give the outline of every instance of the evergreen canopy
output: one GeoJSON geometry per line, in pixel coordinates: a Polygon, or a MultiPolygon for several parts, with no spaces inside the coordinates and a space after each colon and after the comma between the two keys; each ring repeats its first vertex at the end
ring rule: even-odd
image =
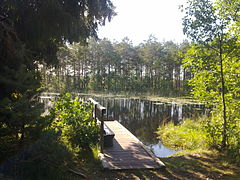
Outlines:
{"type": "Polygon", "coordinates": [[[0,3],[0,22],[3,23],[7,21],[12,22],[14,30],[19,38],[25,46],[33,55],[35,60],[39,61],[43,60],[48,64],[57,64],[56,54],[58,47],[62,45],[66,41],[70,42],[78,41],[85,42],[89,36],[93,36],[97,37],[96,32],[99,25],[104,25],[106,19],[110,20],[115,14],[113,5],[110,0],[2,0],[0,3]]]}

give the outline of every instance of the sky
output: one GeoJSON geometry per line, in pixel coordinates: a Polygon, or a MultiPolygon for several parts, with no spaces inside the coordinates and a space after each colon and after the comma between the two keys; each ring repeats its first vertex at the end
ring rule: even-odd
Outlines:
{"type": "Polygon", "coordinates": [[[149,35],[153,35],[160,41],[165,41],[172,40],[177,43],[183,42],[182,41],[187,38],[183,35],[182,28],[182,17],[185,15],[179,10],[179,5],[185,5],[187,0],[112,0],[112,1],[116,8],[117,16],[113,17],[112,22],[107,22],[105,26],[100,27],[98,33],[99,38],[107,38],[112,41],[116,41],[120,42],[124,37],[128,37],[132,41],[135,46],[144,41],[148,39],[149,35]]]}

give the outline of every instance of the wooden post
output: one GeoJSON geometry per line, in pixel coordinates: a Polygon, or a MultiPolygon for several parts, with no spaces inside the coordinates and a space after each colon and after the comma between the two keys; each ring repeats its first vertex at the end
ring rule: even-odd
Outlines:
{"type": "Polygon", "coordinates": [[[94,115],[95,121],[99,120],[100,122],[100,150],[101,154],[103,152],[104,144],[104,116],[106,112],[106,108],[100,105],[98,102],[91,98],[89,98],[90,102],[94,105],[94,115]]]}
{"type": "MultiPolygon", "coordinates": [[[[106,122],[108,120],[109,112],[108,111],[107,109],[106,111],[107,115],[106,113],[106,122]]],[[[107,100],[107,107],[106,108],[108,109],[109,105],[109,102],[107,100]]]]}
{"type": "Polygon", "coordinates": [[[94,114],[95,124],[97,124],[97,116],[96,118],[97,114],[96,115],[97,108],[97,104],[94,104],[94,114]]]}
{"type": "Polygon", "coordinates": [[[89,98],[89,101],[93,104],[93,108],[92,115],[95,121],[96,124],[97,122],[97,106],[99,103],[93,99],[91,98],[89,98]]]}
{"type": "Polygon", "coordinates": [[[99,104],[98,103],[97,109],[99,110],[100,114],[99,113],[100,127],[100,152],[103,153],[104,145],[104,115],[106,112],[106,108],[102,106],[99,104]]]}
{"type": "Polygon", "coordinates": [[[103,153],[104,143],[104,124],[103,115],[103,111],[101,111],[101,115],[100,120],[101,121],[100,128],[100,152],[103,153]]]}

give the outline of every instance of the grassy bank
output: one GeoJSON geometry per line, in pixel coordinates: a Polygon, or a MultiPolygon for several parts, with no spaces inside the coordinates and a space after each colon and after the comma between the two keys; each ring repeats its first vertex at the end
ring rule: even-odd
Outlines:
{"type": "Polygon", "coordinates": [[[184,119],[182,123],[178,125],[174,125],[172,122],[160,127],[157,132],[158,136],[158,137],[165,146],[175,149],[180,150],[187,150],[204,149],[208,149],[209,147],[207,136],[207,134],[204,128],[205,123],[206,119],[202,117],[195,120],[188,119],[184,119]]]}

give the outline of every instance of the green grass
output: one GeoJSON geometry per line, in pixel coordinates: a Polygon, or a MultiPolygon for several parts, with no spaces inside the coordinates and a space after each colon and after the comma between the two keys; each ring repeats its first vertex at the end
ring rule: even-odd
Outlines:
{"type": "Polygon", "coordinates": [[[184,119],[182,124],[176,125],[172,124],[174,123],[169,123],[163,126],[159,127],[158,132],[157,130],[158,137],[163,143],[166,146],[174,149],[183,150],[188,150],[201,149],[205,149],[209,147],[207,139],[207,134],[204,130],[203,126],[204,126],[205,119],[204,118],[200,118],[195,120],[188,119],[184,119]]]}

